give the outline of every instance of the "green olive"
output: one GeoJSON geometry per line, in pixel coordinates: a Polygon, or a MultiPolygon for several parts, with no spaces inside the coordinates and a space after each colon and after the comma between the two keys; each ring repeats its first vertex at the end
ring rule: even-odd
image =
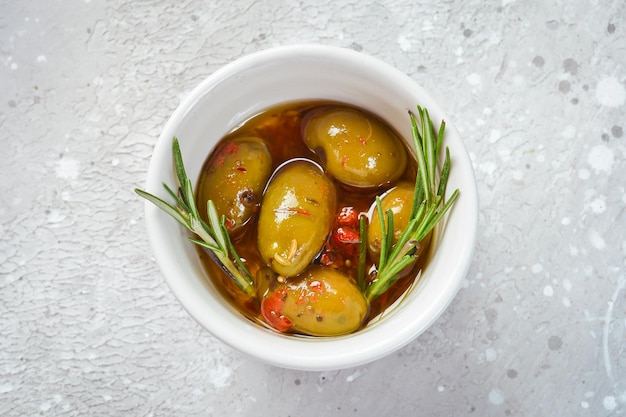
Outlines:
{"type": "Polygon", "coordinates": [[[403,173],[407,164],[407,153],[402,141],[390,128],[377,118],[355,109],[343,107],[327,107],[322,110],[316,111],[308,115],[303,129],[304,140],[308,147],[319,156],[328,172],[339,181],[350,186],[365,188],[376,187],[391,183],[399,178],[403,173]]]}
{"type": "Polygon", "coordinates": [[[329,233],[336,208],[336,191],[334,185],[319,166],[307,160],[297,159],[287,162],[279,168],[269,182],[262,201],[258,222],[258,248],[263,261],[278,274],[285,277],[297,275],[305,269],[323,247],[329,233]]]}
{"type": "Polygon", "coordinates": [[[359,329],[363,324],[369,310],[368,303],[362,293],[356,285],[353,279],[332,268],[317,266],[312,266],[297,277],[289,279],[284,283],[278,286],[275,293],[281,294],[282,303],[273,305],[280,307],[279,313],[290,322],[292,331],[314,336],[335,336],[351,333],[359,329]]]}
{"type": "MultiPolygon", "coordinates": [[[[393,243],[397,242],[409,223],[412,208],[414,193],[414,184],[407,182],[402,182],[384,194],[381,198],[381,205],[384,213],[391,209],[393,216],[393,224],[394,228],[393,237],[393,243]]],[[[380,218],[375,203],[370,210],[372,212],[367,232],[368,244],[368,249],[373,256],[377,256],[380,252],[382,236],[380,222],[380,218]]]]}
{"type": "Polygon", "coordinates": [[[270,153],[266,145],[259,137],[243,137],[229,140],[221,144],[210,157],[204,167],[205,175],[200,176],[201,180],[198,185],[198,209],[202,218],[207,221],[206,202],[211,199],[215,204],[218,214],[225,216],[225,224],[230,233],[234,233],[243,227],[258,210],[264,188],[271,174],[272,160],[270,153]]]}

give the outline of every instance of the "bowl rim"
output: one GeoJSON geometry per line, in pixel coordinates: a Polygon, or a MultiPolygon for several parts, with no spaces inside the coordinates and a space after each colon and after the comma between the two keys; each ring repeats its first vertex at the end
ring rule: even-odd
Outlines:
{"type": "MultiPolygon", "coordinates": [[[[435,322],[452,301],[470,267],[476,239],[478,223],[478,194],[471,162],[458,132],[432,97],[415,81],[403,72],[373,56],[341,47],[315,44],[297,44],[271,48],[248,54],[229,63],[212,73],[196,86],[182,101],[165,125],[155,146],[148,170],[147,190],[152,191],[161,184],[155,171],[162,168],[166,161],[171,166],[171,139],[176,128],[211,87],[246,69],[276,60],[319,59],[344,65],[362,65],[372,72],[388,76],[388,80],[395,83],[393,88],[405,87],[423,102],[432,114],[442,115],[446,122],[446,141],[453,135],[456,159],[454,170],[460,164],[470,186],[462,190],[463,214],[467,221],[462,249],[457,255],[453,276],[422,312],[428,319],[404,325],[398,320],[387,326],[393,337],[388,338],[376,337],[377,325],[368,326],[351,335],[325,338],[304,338],[280,335],[251,322],[238,326],[235,332],[231,326],[235,323],[232,319],[216,325],[202,308],[202,299],[191,293],[191,288],[184,286],[179,278],[179,263],[166,258],[171,255],[164,249],[162,240],[168,234],[160,229],[165,215],[149,203],[145,202],[145,214],[149,238],[155,258],[169,287],[181,304],[193,318],[218,339],[239,351],[267,363],[285,368],[316,371],[347,368],[357,366],[382,358],[411,342],[435,322]],[[249,343],[249,338],[254,338],[254,343],[249,343]]],[[[419,284],[412,293],[415,297],[419,292],[419,284]]],[[[407,314],[401,311],[404,318],[407,314]]]]}

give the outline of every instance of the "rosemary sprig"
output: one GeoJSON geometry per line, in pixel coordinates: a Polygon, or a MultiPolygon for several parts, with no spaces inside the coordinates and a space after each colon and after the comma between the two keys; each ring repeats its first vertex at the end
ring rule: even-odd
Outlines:
{"type": "Polygon", "coordinates": [[[254,283],[252,277],[233,246],[225,225],[225,217],[218,215],[215,205],[211,199],[207,203],[208,224],[201,219],[197,209],[191,181],[187,176],[183,162],[178,139],[174,136],[172,146],[174,165],[179,185],[177,194],[166,184],[162,185],[175,202],[173,205],[141,189],[135,189],[136,193],[164,211],[199,238],[189,237],[190,241],[210,250],[208,252],[240,289],[250,297],[255,297],[254,283]]]}
{"type": "Polygon", "coordinates": [[[384,215],[380,198],[375,199],[382,233],[380,257],[376,279],[365,289],[366,298],[370,301],[381,295],[394,283],[399,279],[400,272],[415,261],[420,242],[427,236],[450,208],[459,195],[459,189],[455,190],[446,202],[445,193],[451,165],[449,149],[446,147],[444,160],[439,178],[437,178],[437,169],[438,155],[441,149],[443,136],[445,129],[445,121],[441,123],[439,131],[435,134],[434,127],[427,110],[418,105],[419,124],[414,113],[409,111],[412,127],[412,137],[418,165],[418,171],[414,191],[414,199],[409,223],[397,242],[393,245],[393,217],[390,210],[386,212],[387,222],[384,215]]]}

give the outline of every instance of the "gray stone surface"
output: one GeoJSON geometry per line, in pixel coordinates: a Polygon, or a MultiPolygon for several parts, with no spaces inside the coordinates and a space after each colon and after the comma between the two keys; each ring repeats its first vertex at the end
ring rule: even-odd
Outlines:
{"type": "Polygon", "coordinates": [[[418,4],[412,1],[221,0],[217,1],[15,1],[1,0],[0,5],[0,381],[0,415],[13,416],[51,415],[56,416],[356,416],[610,416],[626,414],[626,6],[622,0],[493,1],[457,0],[418,4]],[[244,54],[273,46],[303,42],[316,42],[347,47],[373,55],[401,69],[425,87],[449,111],[466,142],[476,170],[480,194],[480,235],[472,268],[452,305],[431,329],[401,351],[367,366],[335,372],[309,373],[278,369],[258,363],[228,348],[200,328],[182,309],[167,287],[151,255],[143,219],[143,204],[131,190],[143,184],[153,145],[164,123],[188,91],[217,68],[244,54]]]}

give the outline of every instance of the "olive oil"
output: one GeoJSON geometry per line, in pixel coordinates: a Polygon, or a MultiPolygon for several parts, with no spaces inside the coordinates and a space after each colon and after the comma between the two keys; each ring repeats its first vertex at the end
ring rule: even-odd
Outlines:
{"type": "MultiPolygon", "coordinates": [[[[352,108],[364,113],[372,120],[392,131],[391,127],[374,115],[354,106],[328,101],[313,100],[278,105],[270,108],[249,119],[224,137],[215,149],[226,143],[252,137],[262,139],[271,157],[271,172],[275,171],[289,160],[303,159],[324,167],[329,163],[328,158],[334,157],[321,148],[310,149],[304,138],[305,124],[310,117],[321,109],[352,108]]],[[[358,223],[359,216],[369,216],[376,197],[382,195],[401,181],[415,183],[417,167],[415,159],[404,141],[400,141],[405,152],[402,156],[408,163],[399,177],[393,181],[371,187],[358,187],[338,181],[329,175],[336,190],[336,210],[330,231],[323,246],[314,257],[310,265],[322,265],[333,268],[356,280],[359,260],[358,223]]],[[[245,223],[231,234],[234,247],[255,279],[258,298],[253,300],[243,294],[202,248],[198,247],[199,257],[223,295],[244,315],[257,323],[268,326],[263,318],[260,310],[262,297],[277,277],[267,269],[267,262],[263,262],[259,247],[266,241],[258,241],[258,220],[262,196],[244,192],[242,199],[252,205],[252,215],[245,223]]],[[[365,323],[377,316],[397,300],[416,280],[427,259],[430,237],[422,241],[418,259],[388,291],[372,301],[365,323]]],[[[207,184],[211,173],[215,171],[215,155],[209,155],[200,173],[196,189],[198,206],[206,222],[206,212],[202,210],[206,201],[215,198],[208,189],[207,184]]],[[[368,253],[366,269],[370,279],[375,278],[376,260],[374,255],[368,253]]]]}

